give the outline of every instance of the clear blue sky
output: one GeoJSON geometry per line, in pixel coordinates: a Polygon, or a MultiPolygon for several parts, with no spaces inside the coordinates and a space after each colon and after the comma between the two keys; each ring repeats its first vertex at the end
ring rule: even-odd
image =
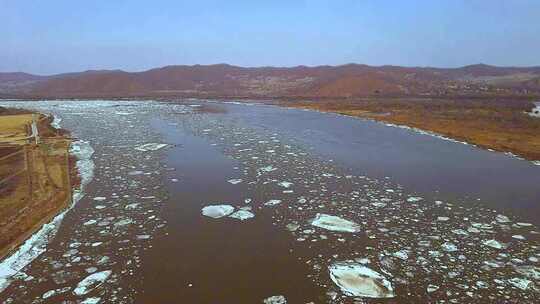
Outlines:
{"type": "Polygon", "coordinates": [[[202,0],[190,1],[140,0],[0,0],[0,71],[23,71],[41,74],[46,74],[94,69],[119,69],[137,71],[165,65],[227,63],[244,66],[336,65],[352,62],[374,65],[391,64],[395,65],[453,67],[482,62],[497,65],[540,65],[540,0],[432,0],[428,1],[340,0],[317,1],[271,0],[222,1],[202,0]]]}

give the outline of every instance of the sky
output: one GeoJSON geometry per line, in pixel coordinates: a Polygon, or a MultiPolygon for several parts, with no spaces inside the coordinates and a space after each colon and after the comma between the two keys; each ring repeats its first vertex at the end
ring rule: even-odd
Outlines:
{"type": "Polygon", "coordinates": [[[21,71],[44,75],[93,69],[120,69],[128,71],[139,71],[167,65],[225,63],[243,66],[337,65],[351,63],[383,65],[454,67],[480,63],[504,66],[540,66],[540,0],[419,0],[415,1],[365,0],[333,0],[323,1],[267,0],[225,1],[201,0],[191,1],[169,0],[94,0],[90,1],[56,0],[0,0],[0,72],[21,71]]]}

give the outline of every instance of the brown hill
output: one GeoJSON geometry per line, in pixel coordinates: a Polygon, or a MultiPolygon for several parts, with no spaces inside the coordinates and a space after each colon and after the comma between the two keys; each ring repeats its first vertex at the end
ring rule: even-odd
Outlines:
{"type": "Polygon", "coordinates": [[[0,73],[0,94],[5,95],[49,97],[119,97],[142,96],[237,97],[298,97],[311,98],[381,96],[450,96],[457,95],[478,96],[488,96],[505,94],[514,95],[540,95],[540,67],[498,67],[480,64],[451,69],[415,67],[383,66],[378,67],[356,64],[311,67],[301,66],[288,68],[272,67],[247,68],[222,64],[215,65],[169,66],[141,72],[126,72],[118,70],[88,71],[84,72],[46,76],[38,76],[22,73],[0,73]]]}

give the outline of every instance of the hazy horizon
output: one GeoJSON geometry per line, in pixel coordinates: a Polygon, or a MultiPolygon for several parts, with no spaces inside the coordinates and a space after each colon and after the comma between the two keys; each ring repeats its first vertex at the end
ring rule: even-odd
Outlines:
{"type": "Polygon", "coordinates": [[[286,68],[309,67],[313,68],[327,66],[332,67],[336,67],[350,65],[365,65],[373,67],[378,67],[393,66],[398,67],[421,68],[451,69],[477,65],[486,65],[501,68],[540,68],[540,65],[506,66],[493,65],[482,63],[474,63],[462,66],[450,67],[428,66],[416,66],[394,65],[371,65],[353,62],[334,65],[327,65],[323,64],[319,65],[302,65],[280,66],[243,66],[226,63],[220,62],[222,63],[196,64],[168,64],[168,65],[152,67],[139,70],[132,70],[116,69],[112,68],[108,69],[103,69],[97,68],[93,69],[77,70],[55,73],[33,73],[25,71],[4,71],[0,70],[0,73],[23,73],[41,76],[51,76],[65,74],[87,72],[116,71],[132,73],[136,73],[168,67],[174,67],[185,66],[189,67],[198,66],[207,66],[226,65],[243,68],[286,68]]]}
{"type": "Polygon", "coordinates": [[[172,65],[217,64],[222,63],[246,67],[274,66],[278,67],[360,64],[452,68],[481,63],[499,66],[540,66],[540,41],[537,37],[540,27],[537,15],[540,10],[540,2],[536,1],[416,1],[405,4],[376,1],[336,1],[332,3],[313,1],[254,3],[247,1],[231,1],[223,4],[218,1],[204,0],[189,4],[172,1],[154,1],[150,3],[139,1],[97,1],[73,4],[65,0],[51,2],[21,1],[16,3],[0,0],[0,17],[8,31],[0,31],[0,40],[4,44],[0,51],[0,72],[24,72],[43,75],[90,70],[121,70],[133,72],[172,65]]]}

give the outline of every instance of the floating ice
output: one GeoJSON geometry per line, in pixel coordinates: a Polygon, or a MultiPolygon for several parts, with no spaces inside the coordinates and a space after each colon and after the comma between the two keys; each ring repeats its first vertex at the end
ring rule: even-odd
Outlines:
{"type": "Polygon", "coordinates": [[[70,287],[63,287],[65,288],[53,289],[55,290],[50,290],[46,292],[42,295],[42,299],[46,299],[57,295],[60,294],[64,293],[70,290],[72,288],[70,287]]]}
{"type": "Polygon", "coordinates": [[[243,180],[241,179],[229,179],[228,182],[234,185],[241,183],[243,180]]]}
{"type": "Polygon", "coordinates": [[[326,214],[322,214],[318,213],[314,219],[311,222],[312,225],[321,228],[333,231],[344,232],[348,232],[355,233],[360,231],[360,227],[357,223],[335,216],[326,214]]]}
{"type": "Polygon", "coordinates": [[[523,266],[519,266],[515,267],[516,272],[520,273],[528,278],[533,280],[538,281],[540,280],[540,268],[533,266],[529,265],[525,265],[523,266]]]}
{"type": "Polygon", "coordinates": [[[88,298],[82,301],[81,304],[98,304],[101,300],[101,298],[99,297],[91,297],[93,298],[88,298]]]}
{"type": "Polygon", "coordinates": [[[442,249],[448,252],[454,252],[458,250],[457,246],[455,244],[448,242],[446,242],[441,245],[442,249]]]}
{"type": "Polygon", "coordinates": [[[209,205],[211,206],[207,206],[202,209],[202,214],[205,216],[217,219],[218,218],[224,217],[229,215],[234,212],[234,207],[230,205],[209,205]]]}
{"type": "Polygon", "coordinates": [[[286,226],[287,230],[291,231],[292,232],[293,232],[299,229],[300,227],[300,225],[292,223],[291,224],[287,224],[286,226]]]}
{"type": "Polygon", "coordinates": [[[136,147],[135,146],[135,150],[136,150],[144,152],[151,151],[155,151],[163,148],[169,145],[165,144],[155,143],[146,143],[148,144],[143,144],[136,147]]]}
{"type": "Polygon", "coordinates": [[[286,304],[287,302],[285,297],[281,295],[276,295],[278,296],[272,296],[263,300],[263,303],[266,304],[286,304]]]}
{"type": "Polygon", "coordinates": [[[500,223],[506,223],[510,222],[510,219],[506,216],[500,214],[496,216],[496,221],[500,223]]]}
{"type": "Polygon", "coordinates": [[[437,291],[439,288],[440,287],[435,285],[429,284],[427,287],[427,292],[430,293],[437,291]]]}
{"type": "Polygon", "coordinates": [[[338,262],[333,264],[329,267],[330,275],[333,282],[341,289],[343,293],[349,296],[375,298],[391,298],[395,296],[392,285],[383,275],[361,264],[349,262],[338,262]]]}
{"type": "Polygon", "coordinates": [[[274,199],[270,200],[263,204],[266,206],[274,206],[280,204],[282,201],[281,200],[274,199]]]}
{"type": "Polygon", "coordinates": [[[287,188],[291,187],[293,184],[293,183],[285,181],[283,181],[277,184],[282,187],[287,188]]]}
{"type": "Polygon", "coordinates": [[[483,241],[482,243],[486,246],[496,249],[503,249],[507,247],[506,244],[501,243],[495,240],[491,239],[492,240],[483,241]]]}
{"type": "Polygon", "coordinates": [[[233,213],[234,214],[229,215],[229,217],[241,220],[243,221],[244,220],[252,218],[255,216],[252,212],[245,210],[239,210],[233,213]]]}
{"type": "Polygon", "coordinates": [[[92,219],[90,220],[89,220],[83,223],[84,226],[96,224],[97,222],[96,220],[92,219]]]}
{"type": "Polygon", "coordinates": [[[420,201],[424,199],[421,197],[409,197],[407,200],[407,202],[418,202],[420,201]]]}
{"type": "Polygon", "coordinates": [[[84,295],[88,293],[98,287],[106,281],[113,271],[107,270],[92,274],[88,276],[84,279],[78,283],[77,287],[73,291],[74,294],[79,296],[84,295]]]}
{"type": "Polygon", "coordinates": [[[400,250],[400,251],[393,253],[393,257],[394,256],[402,260],[407,260],[408,258],[408,252],[405,250],[400,250]]]}
{"type": "Polygon", "coordinates": [[[523,290],[527,290],[532,283],[532,281],[525,279],[516,277],[516,278],[509,279],[508,282],[515,287],[520,289],[523,290]]]}
{"type": "Polygon", "coordinates": [[[277,168],[276,168],[271,165],[264,167],[259,169],[259,171],[266,172],[271,172],[277,170],[277,168]]]}

